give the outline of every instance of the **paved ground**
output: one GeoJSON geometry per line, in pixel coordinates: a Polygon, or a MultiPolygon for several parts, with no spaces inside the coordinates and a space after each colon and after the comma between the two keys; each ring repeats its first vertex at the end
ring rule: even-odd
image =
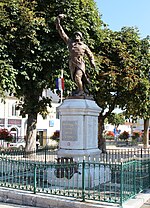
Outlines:
{"type": "MultiPolygon", "coordinates": [[[[32,206],[33,207],[29,206],[19,205],[14,204],[4,203],[0,202],[0,208],[36,208],[38,207],[34,207],[32,206]]],[[[150,208],[150,200],[148,200],[148,201],[144,203],[142,207],[139,208],[150,208]]]]}
{"type": "Polygon", "coordinates": [[[38,207],[34,207],[32,206],[33,207],[29,206],[19,205],[14,204],[4,203],[0,202],[0,208],[36,208],[38,207]]]}
{"type": "Polygon", "coordinates": [[[141,208],[150,208],[150,199],[146,202],[145,202],[141,208]]]}
{"type": "MultiPolygon", "coordinates": [[[[32,207],[34,206],[30,207],[32,206],[26,206],[22,205],[12,204],[0,202],[0,208],[36,208],[38,207],[32,207]]],[[[140,207],[138,208],[150,208],[150,199],[147,201],[140,207]]],[[[130,202],[127,207],[131,208],[136,207],[135,203],[133,207],[132,203],[130,207],[130,202]]],[[[41,208],[39,206],[38,208],[41,208]]]]}

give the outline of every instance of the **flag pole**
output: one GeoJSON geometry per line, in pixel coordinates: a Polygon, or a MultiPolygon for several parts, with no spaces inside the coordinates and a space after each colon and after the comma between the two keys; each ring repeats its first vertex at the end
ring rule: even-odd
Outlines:
{"type": "MultiPolygon", "coordinates": [[[[61,102],[62,104],[63,96],[63,90],[61,86],[61,102]]],[[[63,69],[61,69],[61,78],[63,78],[63,69]]]]}

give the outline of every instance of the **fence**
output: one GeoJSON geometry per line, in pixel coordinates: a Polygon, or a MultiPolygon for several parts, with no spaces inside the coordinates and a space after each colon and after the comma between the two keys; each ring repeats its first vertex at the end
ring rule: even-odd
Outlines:
{"type": "MultiPolygon", "coordinates": [[[[51,162],[56,162],[57,160],[57,154],[58,146],[55,146],[51,147],[44,147],[44,148],[33,151],[28,152],[16,150],[8,150],[8,149],[0,151],[0,156],[7,157],[17,160],[21,160],[26,161],[30,160],[45,162],[45,164],[51,162]]],[[[132,148],[128,149],[108,149],[107,152],[108,153],[100,154],[99,159],[99,161],[103,162],[107,162],[111,163],[120,162],[123,160],[129,161],[132,160],[136,158],[149,158],[150,156],[150,150],[148,147],[147,149],[143,148],[132,148]]]]}
{"type": "Polygon", "coordinates": [[[39,152],[38,152],[35,158],[32,152],[32,157],[24,159],[24,157],[18,155],[17,157],[13,155],[8,154],[4,154],[0,156],[0,186],[4,187],[8,187],[21,190],[31,191],[36,194],[37,193],[42,193],[67,197],[75,198],[82,201],[91,200],[118,204],[122,205],[123,202],[134,196],[141,191],[146,188],[150,187],[150,161],[147,157],[143,159],[139,158],[129,160],[112,162],[111,160],[107,161],[96,161],[84,160],[81,162],[70,160],[65,159],[60,161],[51,159],[45,162],[45,154],[43,160],[38,160],[39,152]]]}
{"type": "Polygon", "coordinates": [[[122,159],[126,160],[130,160],[134,158],[149,158],[150,156],[150,149],[148,148],[130,148],[128,149],[109,149],[107,150],[107,154],[102,154],[101,157],[102,160],[110,161],[114,162],[117,161],[121,161],[122,159]]]}
{"type": "Polygon", "coordinates": [[[39,149],[38,149],[31,151],[25,152],[27,151],[23,150],[5,149],[0,151],[0,156],[2,157],[6,157],[10,159],[13,159],[21,161],[33,161],[44,162],[46,164],[48,162],[55,162],[57,158],[57,154],[58,146],[55,146],[51,147],[46,147],[39,149]]]}

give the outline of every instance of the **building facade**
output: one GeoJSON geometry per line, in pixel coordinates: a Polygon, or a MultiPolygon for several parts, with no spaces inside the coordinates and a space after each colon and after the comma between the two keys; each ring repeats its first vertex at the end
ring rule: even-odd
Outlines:
{"type": "MultiPolygon", "coordinates": [[[[16,107],[18,99],[12,96],[6,96],[5,100],[3,101],[1,97],[0,100],[0,128],[4,128],[9,130],[8,131],[12,134],[14,138],[23,138],[26,136],[27,122],[27,115],[26,118],[22,118],[22,117],[19,110],[16,110],[16,107]]],[[[50,91],[51,90],[44,90],[42,96],[50,96],[52,99],[52,107],[48,109],[48,113],[49,112],[46,119],[45,119],[40,115],[38,115],[37,120],[37,133],[39,136],[41,145],[45,145],[49,143],[49,139],[53,134],[54,132],[58,130],[59,132],[60,126],[59,119],[57,115],[56,108],[60,105],[58,96],[50,91]]]]}

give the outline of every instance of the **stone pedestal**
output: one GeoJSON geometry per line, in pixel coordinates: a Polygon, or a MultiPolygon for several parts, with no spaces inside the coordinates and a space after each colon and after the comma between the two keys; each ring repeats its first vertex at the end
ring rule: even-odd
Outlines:
{"type": "Polygon", "coordinates": [[[110,169],[99,164],[94,162],[99,160],[101,151],[98,148],[98,117],[100,110],[97,104],[93,100],[81,99],[67,99],[59,106],[60,124],[60,140],[58,154],[58,160],[55,168],[49,168],[47,178],[49,184],[62,187],[83,188],[83,179],[86,187],[90,188],[98,186],[99,184],[110,180],[110,169]]]}
{"type": "Polygon", "coordinates": [[[87,188],[92,188],[97,186],[100,184],[106,183],[111,180],[111,172],[109,167],[97,164],[90,165],[90,167],[87,165],[86,164],[84,170],[83,169],[83,165],[79,164],[77,170],[71,175],[72,170],[71,172],[73,166],[70,166],[68,163],[68,169],[67,166],[65,170],[65,168],[60,169],[62,168],[57,169],[58,167],[57,165],[57,168],[49,168],[47,176],[47,179],[48,183],[56,187],[68,187],[72,189],[77,188],[83,188],[83,179],[84,181],[84,187],[87,188]],[[72,176],[68,178],[67,175],[72,176]],[[84,175],[84,180],[83,177],[83,173],[84,175]]]}
{"type": "Polygon", "coordinates": [[[66,158],[71,157],[75,159],[76,160],[81,160],[85,159],[89,157],[92,159],[92,158],[99,157],[100,153],[100,151],[98,148],[98,117],[100,110],[100,109],[97,104],[93,100],[81,99],[66,99],[59,108],[60,122],[60,141],[59,145],[58,156],[59,158],[64,157],[66,158]]]}

